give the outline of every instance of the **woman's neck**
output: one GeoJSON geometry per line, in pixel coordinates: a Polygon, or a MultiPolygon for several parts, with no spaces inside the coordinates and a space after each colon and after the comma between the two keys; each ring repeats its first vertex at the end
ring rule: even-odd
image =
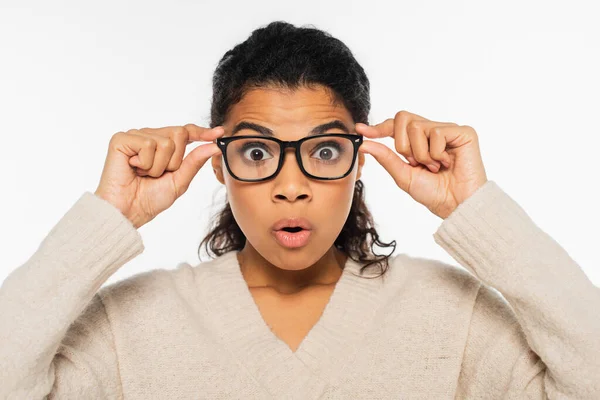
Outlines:
{"type": "Polygon", "coordinates": [[[264,287],[270,288],[282,294],[291,294],[299,292],[306,288],[317,285],[334,285],[340,277],[347,258],[345,254],[333,246],[318,260],[310,266],[298,268],[297,264],[290,265],[288,270],[288,265],[282,265],[278,266],[271,263],[263,257],[246,240],[246,245],[237,255],[242,274],[249,288],[264,287]]]}

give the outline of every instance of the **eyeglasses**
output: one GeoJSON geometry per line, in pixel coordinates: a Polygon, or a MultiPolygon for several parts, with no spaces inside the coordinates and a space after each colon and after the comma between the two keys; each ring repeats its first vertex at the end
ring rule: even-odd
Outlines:
{"type": "Polygon", "coordinates": [[[305,137],[295,141],[283,141],[277,138],[261,136],[236,136],[224,137],[217,139],[217,144],[224,156],[226,166],[231,176],[238,180],[248,182],[257,182],[271,179],[279,173],[283,165],[285,149],[289,147],[295,149],[296,160],[302,172],[310,178],[321,180],[333,180],[340,179],[348,175],[352,169],[357,156],[358,149],[363,141],[363,136],[354,134],[325,134],[323,135],[305,137]]]}

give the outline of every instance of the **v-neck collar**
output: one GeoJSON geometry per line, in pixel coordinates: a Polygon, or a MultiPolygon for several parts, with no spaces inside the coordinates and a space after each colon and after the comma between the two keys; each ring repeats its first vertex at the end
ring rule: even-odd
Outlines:
{"type": "Polygon", "coordinates": [[[237,251],[233,250],[209,262],[210,278],[204,290],[204,302],[212,314],[212,318],[224,343],[257,380],[272,394],[282,395],[281,389],[296,396],[300,393],[321,393],[335,371],[339,371],[356,350],[355,344],[361,340],[370,326],[384,296],[378,296],[378,289],[383,283],[382,278],[369,279],[372,275],[367,270],[363,276],[359,276],[361,265],[348,257],[341,275],[320,318],[304,338],[295,352],[271,330],[264,320],[242,274],[237,256],[237,251]]]}

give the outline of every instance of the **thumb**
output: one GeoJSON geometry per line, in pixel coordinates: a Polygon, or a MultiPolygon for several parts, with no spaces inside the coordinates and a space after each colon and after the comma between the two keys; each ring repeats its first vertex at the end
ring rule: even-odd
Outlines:
{"type": "Polygon", "coordinates": [[[213,155],[221,153],[220,149],[216,143],[207,143],[199,146],[193,149],[183,160],[179,168],[173,172],[173,179],[177,189],[180,193],[176,194],[179,196],[185,192],[193,179],[201,168],[213,155]]]}
{"type": "Polygon", "coordinates": [[[411,181],[413,177],[413,167],[409,164],[405,162],[391,149],[386,145],[373,141],[368,140],[363,142],[359,148],[359,151],[367,153],[373,156],[384,168],[392,177],[397,185],[404,191],[408,193],[411,181]]]}

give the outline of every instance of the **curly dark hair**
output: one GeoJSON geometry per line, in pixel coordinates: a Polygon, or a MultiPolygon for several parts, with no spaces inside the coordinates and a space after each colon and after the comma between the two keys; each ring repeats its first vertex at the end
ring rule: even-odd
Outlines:
{"type": "MultiPolygon", "coordinates": [[[[258,88],[275,87],[293,90],[301,86],[310,88],[321,85],[329,89],[334,102],[343,104],[351,114],[355,123],[360,122],[367,124],[370,107],[370,84],[365,72],[346,45],[326,32],[312,26],[298,27],[283,21],[275,21],[253,31],[246,40],[225,53],[217,65],[213,78],[213,94],[211,106],[210,128],[223,124],[231,107],[242,99],[249,90],[258,88]]],[[[363,182],[357,179],[350,211],[346,221],[334,244],[340,250],[356,262],[365,263],[360,272],[373,264],[379,265],[381,273],[375,277],[383,276],[388,268],[388,259],[395,250],[396,242],[385,243],[380,241],[371,215],[365,203],[363,182]],[[389,255],[379,255],[374,253],[373,245],[393,248],[389,255]]],[[[235,219],[228,201],[213,218],[210,231],[199,245],[199,254],[203,244],[210,257],[220,256],[229,251],[243,249],[246,239],[235,219]]]]}

